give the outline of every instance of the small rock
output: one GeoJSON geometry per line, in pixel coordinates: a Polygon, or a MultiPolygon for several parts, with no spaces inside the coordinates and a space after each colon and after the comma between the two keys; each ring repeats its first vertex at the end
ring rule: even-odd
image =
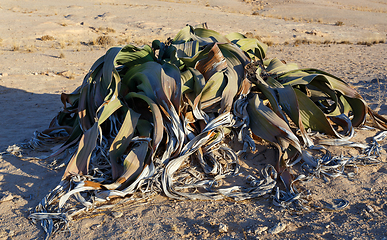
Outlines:
{"type": "Polygon", "coordinates": [[[111,215],[115,218],[119,218],[123,216],[123,213],[121,212],[111,212],[111,215]]]}
{"type": "Polygon", "coordinates": [[[310,30],[312,31],[307,31],[304,33],[312,35],[317,35],[318,32],[315,30],[310,30]]]}
{"type": "Polygon", "coordinates": [[[10,237],[14,236],[15,234],[16,233],[12,230],[9,230],[8,235],[10,237]]]}
{"type": "Polygon", "coordinates": [[[0,77],[7,77],[8,75],[8,73],[0,73],[0,77]]]}
{"type": "Polygon", "coordinates": [[[5,229],[7,230],[0,230],[0,239],[9,239],[9,237],[13,237],[15,234],[16,233],[12,230],[11,230],[5,229]]]}
{"type": "Polygon", "coordinates": [[[373,210],[372,206],[368,205],[366,205],[367,211],[371,213],[374,212],[374,208],[373,210]]]}
{"type": "Polygon", "coordinates": [[[371,219],[372,218],[371,214],[366,210],[364,208],[361,212],[361,216],[362,216],[367,219],[371,219]]]}
{"type": "Polygon", "coordinates": [[[282,222],[278,222],[273,228],[269,229],[268,233],[272,234],[276,234],[281,232],[286,229],[287,224],[282,222]]]}
{"type": "Polygon", "coordinates": [[[90,229],[93,230],[100,228],[102,225],[100,224],[95,224],[91,226],[90,229]]]}
{"type": "Polygon", "coordinates": [[[257,235],[259,235],[268,229],[269,228],[265,226],[261,227],[263,226],[259,227],[256,228],[254,233],[257,235]]]}
{"type": "Polygon", "coordinates": [[[17,157],[22,157],[22,149],[18,146],[14,144],[15,145],[9,146],[8,147],[6,151],[8,152],[8,153],[17,157]]]}
{"type": "Polygon", "coordinates": [[[12,200],[14,197],[13,195],[9,194],[5,196],[3,196],[0,200],[0,202],[3,202],[12,200]]]}
{"type": "Polygon", "coordinates": [[[58,72],[55,74],[71,79],[69,78],[74,78],[74,74],[70,71],[66,70],[67,71],[58,72]]]}
{"type": "Polygon", "coordinates": [[[224,233],[228,232],[228,226],[226,224],[220,223],[219,227],[219,231],[220,233],[224,233]]]}

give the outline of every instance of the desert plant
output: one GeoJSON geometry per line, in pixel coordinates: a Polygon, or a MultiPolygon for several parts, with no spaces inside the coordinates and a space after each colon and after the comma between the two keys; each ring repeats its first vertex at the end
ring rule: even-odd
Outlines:
{"type": "Polygon", "coordinates": [[[61,51],[58,58],[65,58],[65,54],[61,51]]]}
{"type": "Polygon", "coordinates": [[[90,42],[89,41],[89,45],[95,45],[106,46],[113,45],[114,41],[114,39],[113,38],[109,36],[102,35],[100,36],[96,39],[90,42]]]}
{"type": "Polygon", "coordinates": [[[11,48],[11,51],[19,51],[20,49],[20,45],[18,43],[14,42],[11,48]]]}
{"type": "MultiPolygon", "coordinates": [[[[155,39],[150,45],[139,47],[131,45],[111,48],[95,62],[79,88],[70,94],[62,93],[61,99],[65,107],[53,120],[47,130],[37,134],[30,144],[34,149],[46,143],[62,142],[61,146],[51,157],[57,156],[67,149],[75,148],[58,186],[42,200],[30,218],[43,221],[42,225],[49,236],[63,222],[67,221],[66,202],[72,195],[88,209],[98,207],[97,203],[106,202],[111,199],[131,196],[135,199],[147,198],[160,191],[172,199],[213,199],[232,198],[236,200],[248,199],[275,192],[275,203],[280,206],[301,205],[300,194],[293,186],[294,181],[289,169],[296,163],[302,161],[313,171],[329,175],[331,170],[338,176],[342,170],[336,170],[337,166],[315,159],[308,153],[321,144],[348,143],[354,132],[354,126],[363,125],[368,113],[378,128],[387,129],[386,119],[371,110],[357,92],[341,79],[318,69],[300,69],[294,64],[287,64],[277,59],[265,59],[267,46],[255,38],[248,38],[238,33],[232,33],[225,36],[208,29],[204,24],[196,27],[186,26],[176,36],[165,43],[155,39]],[[248,176],[249,186],[216,187],[216,179],[238,174],[238,154],[223,142],[224,138],[232,135],[244,145],[240,153],[255,149],[256,140],[263,139],[279,149],[276,161],[262,170],[263,179],[258,181],[254,176],[248,176]],[[316,131],[338,139],[315,139],[307,131],[316,131]],[[281,180],[286,188],[280,191],[277,185],[281,180]],[[296,130],[300,130],[300,137],[295,134],[296,130]],[[321,164],[327,165],[323,170],[321,164]]],[[[343,167],[345,163],[340,162],[339,166],[343,167]]]]}
{"type": "Polygon", "coordinates": [[[342,26],[345,24],[341,21],[337,21],[335,24],[335,26],[342,26]]]}
{"type": "Polygon", "coordinates": [[[48,35],[42,35],[44,36],[40,37],[40,40],[43,41],[51,41],[56,39],[52,36],[48,35]]]}

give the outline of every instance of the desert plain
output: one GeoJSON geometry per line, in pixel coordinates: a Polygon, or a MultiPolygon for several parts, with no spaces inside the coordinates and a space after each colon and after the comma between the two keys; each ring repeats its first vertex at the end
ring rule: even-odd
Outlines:
{"type": "MultiPolygon", "coordinates": [[[[138,45],[149,44],[154,38],[165,42],[187,24],[194,25],[206,22],[210,28],[223,34],[238,32],[258,38],[269,46],[267,58],[277,58],[296,63],[301,67],[318,68],[344,79],[357,89],[371,108],[386,116],[387,112],[386,96],[387,72],[387,0],[340,0],[334,1],[290,0],[258,1],[250,0],[144,0],[140,1],[132,0],[61,1],[55,0],[1,0],[0,8],[0,153],[0,239],[44,239],[44,232],[40,226],[27,219],[30,212],[50,190],[58,184],[65,168],[53,169],[48,161],[38,160],[31,157],[43,158],[50,153],[25,149],[16,156],[7,152],[8,147],[28,142],[34,132],[44,130],[63,106],[60,100],[61,92],[70,93],[79,86],[92,64],[112,46],[123,46],[128,43],[138,45]]],[[[71,221],[68,229],[54,234],[51,239],[327,239],[387,239],[387,174],[386,151],[382,150],[381,163],[373,166],[361,166],[357,169],[348,169],[354,176],[324,179],[316,178],[301,187],[311,191],[310,212],[297,212],[275,207],[269,196],[241,202],[225,201],[175,201],[160,195],[144,203],[117,206],[109,210],[87,213],[71,221]],[[340,211],[325,211],[321,204],[342,198],[350,202],[347,208],[340,211]],[[280,222],[287,227],[274,235],[268,231],[280,222]],[[219,227],[224,225],[229,228],[224,233],[219,227]]],[[[368,143],[379,130],[357,130],[353,141],[368,143]]],[[[253,159],[248,159],[242,166],[257,166],[271,161],[263,154],[253,159]]],[[[358,154],[359,150],[336,147],[330,150],[336,154],[358,154]]],[[[382,149],[387,147],[386,141],[381,141],[382,149]]]]}

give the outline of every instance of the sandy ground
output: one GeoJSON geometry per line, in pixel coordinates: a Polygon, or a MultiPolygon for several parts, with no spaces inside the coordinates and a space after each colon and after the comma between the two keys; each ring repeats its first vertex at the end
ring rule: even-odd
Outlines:
{"type": "MultiPolygon", "coordinates": [[[[276,57],[297,63],[302,67],[312,67],[327,71],[344,79],[356,87],[372,108],[386,115],[387,47],[385,43],[387,28],[387,4],[386,0],[372,1],[359,0],[317,1],[255,1],[219,0],[177,1],[135,0],[115,1],[59,1],[3,0],[0,4],[0,138],[0,152],[5,151],[8,146],[28,141],[35,130],[43,130],[61,108],[60,93],[73,91],[81,82],[84,75],[95,60],[106,52],[108,46],[98,45],[98,36],[108,36],[109,46],[133,43],[141,45],[155,38],[162,40],[173,36],[186,24],[194,25],[206,21],[210,28],[225,34],[234,31],[258,36],[269,45],[268,58],[276,57]]],[[[113,209],[81,216],[70,224],[71,233],[63,232],[54,235],[52,239],[98,239],[102,238],[121,239],[354,239],[387,239],[387,164],[383,154],[384,163],[370,167],[360,167],[353,178],[338,178],[328,180],[316,179],[301,186],[311,191],[311,212],[299,213],[279,209],[273,206],[270,197],[235,203],[231,201],[174,201],[160,196],[148,202],[133,207],[119,206],[113,209]],[[316,207],[323,201],[330,202],[337,198],[347,199],[350,203],[344,211],[334,212],[324,211],[316,207]],[[270,234],[264,229],[273,227],[279,222],[286,223],[286,229],[279,234],[270,234]],[[225,224],[230,229],[225,233],[219,233],[219,224],[225,224]]],[[[0,239],[43,239],[44,233],[40,226],[31,223],[27,218],[29,212],[59,181],[64,169],[52,170],[47,162],[27,159],[31,156],[43,157],[49,153],[23,151],[23,158],[4,154],[0,156],[0,239]]],[[[379,131],[358,130],[355,140],[366,143],[379,131]]],[[[258,166],[268,161],[264,156],[244,162],[244,166],[258,166]]],[[[356,154],[358,150],[332,149],[335,154],[356,154]]]]}

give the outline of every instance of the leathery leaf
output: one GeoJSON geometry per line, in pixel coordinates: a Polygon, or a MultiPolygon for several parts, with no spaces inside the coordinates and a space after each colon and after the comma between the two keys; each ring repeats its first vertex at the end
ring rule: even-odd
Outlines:
{"type": "Polygon", "coordinates": [[[122,169],[118,161],[120,157],[126,150],[130,143],[134,133],[135,128],[139,119],[140,115],[131,109],[128,109],[121,127],[118,133],[110,146],[109,152],[110,160],[112,167],[113,175],[113,179],[116,179],[122,173],[122,169]]]}
{"type": "Polygon", "coordinates": [[[68,164],[64,174],[62,180],[66,179],[70,175],[74,175],[81,174],[85,175],[88,174],[89,163],[92,152],[95,149],[98,135],[98,124],[94,123],[92,127],[87,130],[80,139],[77,152],[73,156],[68,164]]]}
{"type": "Polygon", "coordinates": [[[140,99],[144,101],[149,105],[153,118],[153,126],[150,126],[150,129],[154,129],[153,134],[153,141],[152,146],[154,153],[156,150],[163,138],[163,133],[164,129],[163,118],[160,110],[157,104],[148,97],[142,94],[132,92],[125,96],[125,100],[128,101],[132,101],[130,100],[136,101],[136,99],[140,99]]]}
{"type": "Polygon", "coordinates": [[[282,88],[276,88],[276,92],[278,93],[279,104],[280,104],[283,110],[292,120],[297,126],[300,129],[303,140],[305,145],[309,147],[314,145],[312,139],[308,136],[303,123],[302,121],[302,117],[300,112],[299,103],[295,92],[293,88],[289,86],[286,86],[282,88]]]}
{"type": "Polygon", "coordinates": [[[258,95],[255,94],[249,101],[247,108],[248,113],[250,117],[250,127],[253,133],[259,137],[266,140],[270,142],[279,144],[283,152],[290,145],[294,146],[299,152],[302,152],[301,147],[299,141],[289,127],[288,124],[269,108],[263,104],[263,102],[259,99],[258,95]]]}
{"type": "MultiPolygon", "coordinates": [[[[360,125],[364,123],[368,109],[367,105],[360,95],[357,92],[357,91],[342,80],[332,75],[322,71],[314,69],[300,69],[288,72],[278,77],[278,81],[285,85],[289,85],[293,86],[300,85],[306,85],[311,84],[317,86],[314,82],[326,82],[328,89],[331,89],[344,96],[346,102],[339,103],[340,98],[336,97],[330,92],[325,87],[325,92],[330,95],[332,99],[342,105],[348,103],[351,109],[353,116],[352,123],[355,127],[360,125]]],[[[341,108],[341,113],[344,113],[345,108],[341,108]]]]}

